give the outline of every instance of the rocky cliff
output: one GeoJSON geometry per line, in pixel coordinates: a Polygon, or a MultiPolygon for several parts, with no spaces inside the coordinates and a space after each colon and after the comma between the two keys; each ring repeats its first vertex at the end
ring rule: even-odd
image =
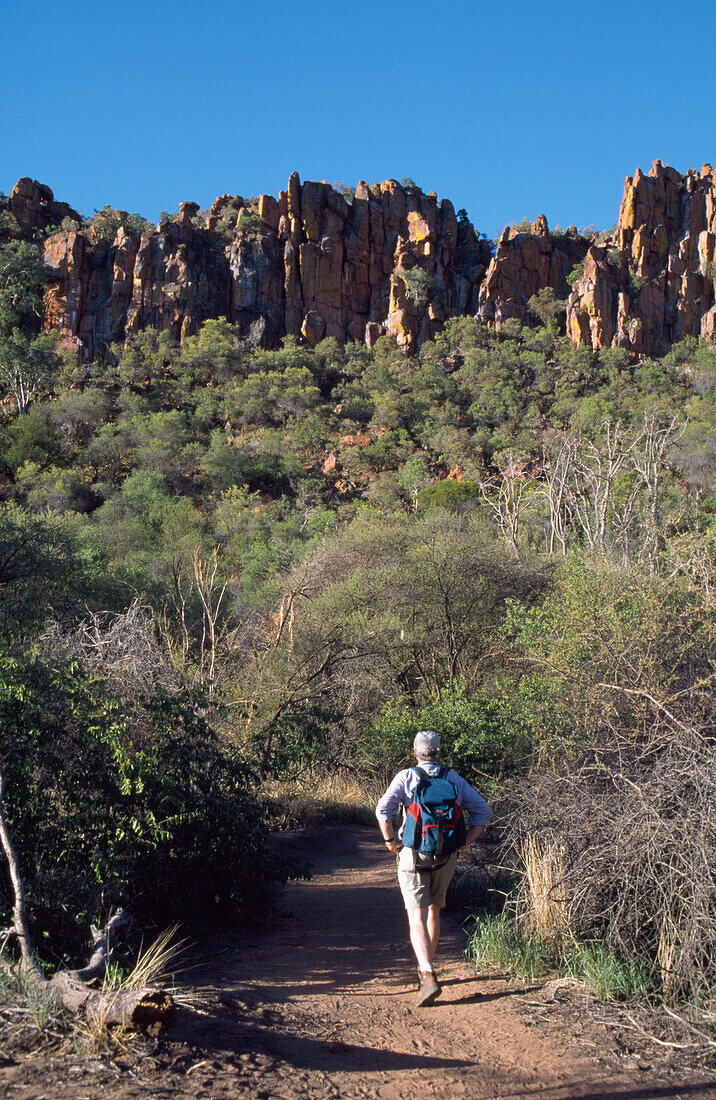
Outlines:
{"type": "Polygon", "coordinates": [[[567,331],[573,341],[597,348],[618,346],[637,354],[660,355],[673,343],[689,335],[716,338],[714,243],[716,239],[716,172],[706,163],[699,172],[689,171],[684,176],[657,160],[646,176],[640,171],[626,180],[615,236],[607,246],[589,248],[581,275],[574,284],[567,306],[567,331]]]}
{"type": "Polygon", "coordinates": [[[506,227],[497,243],[495,255],[489,265],[478,294],[478,314],[481,320],[494,325],[499,330],[506,320],[514,318],[523,323],[528,321],[528,299],[543,289],[552,288],[557,299],[564,299],[569,292],[567,277],[574,267],[583,260],[589,247],[589,241],[578,234],[576,228],[570,227],[565,234],[550,234],[546,217],[542,214],[531,227],[531,232],[517,232],[506,227]]]}
{"type": "Polygon", "coordinates": [[[490,259],[490,250],[463,215],[458,219],[450,202],[389,179],[378,186],[360,183],[350,198],[324,182],[303,182],[294,172],[284,193],[246,202],[239,196],[220,196],[205,219],[200,217],[196,203],[182,203],[179,215],[142,234],[121,227],[113,240],[98,239],[85,230],[57,232],[46,239],[44,259],[49,281],[46,296],[45,324],[76,345],[83,360],[104,356],[111,345],[147,326],[170,330],[177,339],[195,332],[206,318],[226,316],[257,344],[274,345],[286,334],[301,335],[313,346],[325,337],[372,343],[383,333],[392,334],[408,353],[433,334],[447,317],[476,312],[478,288],[490,259]]]}
{"type": "Polygon", "coordinates": [[[450,316],[474,314],[499,328],[510,318],[529,323],[528,298],[547,287],[567,303],[567,333],[573,341],[597,348],[619,345],[634,354],[662,354],[673,342],[691,334],[716,340],[714,255],[716,235],[716,174],[708,164],[683,176],[656,160],[647,176],[640,171],[626,180],[616,232],[597,245],[571,229],[551,233],[543,216],[526,232],[505,229],[493,255],[461,210],[458,217],[449,201],[390,180],[371,186],[361,181],[354,194],[293,175],[277,198],[265,194],[254,200],[223,194],[203,216],[196,203],[184,202],[177,215],[144,232],[131,228],[131,217],[110,234],[79,226],[80,216],[39,182],[22,178],[0,206],[0,237],[40,238],[66,218],[78,224],[47,236],[44,257],[48,280],[44,324],[77,349],[82,361],[105,356],[113,345],[147,326],[169,330],[178,340],[196,331],[207,318],[226,316],[254,343],[274,347],[285,334],[300,336],[313,345],[325,337],[373,344],[380,335],[391,334],[406,352],[412,352],[450,316]]]}
{"type": "Polygon", "coordinates": [[[56,201],[51,188],[25,176],[17,182],[9,196],[2,205],[0,213],[0,241],[10,238],[23,239],[31,239],[43,236],[50,228],[60,226],[65,217],[81,222],[81,215],[66,203],[56,201]]]}

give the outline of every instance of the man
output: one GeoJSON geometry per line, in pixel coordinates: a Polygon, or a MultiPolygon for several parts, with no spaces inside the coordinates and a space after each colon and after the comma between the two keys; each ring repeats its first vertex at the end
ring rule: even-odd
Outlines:
{"type": "MultiPolygon", "coordinates": [[[[408,808],[420,778],[415,768],[407,768],[397,774],[377,804],[376,813],[382,835],[389,850],[398,855],[398,879],[408,917],[410,940],[418,964],[420,985],[417,1007],[430,1006],[441,992],[434,969],[433,962],[440,935],[440,911],[445,905],[447,888],[455,872],[459,851],[453,852],[442,866],[432,869],[417,869],[416,852],[404,846],[394,834],[392,820],[401,805],[408,808]]],[[[492,815],[490,808],[477,792],[457,773],[448,770],[444,776],[457,788],[457,801],[469,814],[470,819],[464,842],[465,848],[482,834],[492,815]]],[[[430,730],[418,732],[414,740],[413,751],[418,766],[429,776],[439,776],[441,769],[439,762],[440,742],[438,734],[430,730]]]]}

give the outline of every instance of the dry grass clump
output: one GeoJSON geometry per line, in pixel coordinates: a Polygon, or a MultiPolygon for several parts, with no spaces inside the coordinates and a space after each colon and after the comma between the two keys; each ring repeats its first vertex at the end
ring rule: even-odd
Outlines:
{"type": "Polygon", "coordinates": [[[175,925],[163,931],[146,947],[141,948],[133,968],[126,974],[117,968],[108,971],[102,987],[108,991],[129,990],[136,990],[153,987],[160,984],[169,976],[173,977],[176,972],[176,963],[184,955],[188,941],[184,938],[178,939],[179,926],[175,925]]]}
{"type": "MultiPolygon", "coordinates": [[[[159,933],[149,945],[140,949],[134,966],[127,973],[120,967],[110,965],[102,982],[102,991],[108,994],[136,991],[161,986],[175,994],[174,979],[177,973],[177,965],[185,953],[188,940],[178,938],[179,926],[173,926],[159,933]]],[[[136,1030],[115,1026],[111,1026],[101,1010],[77,1017],[72,1022],[75,1039],[87,1051],[96,1053],[109,1048],[128,1049],[137,1047],[138,1038],[136,1030]]],[[[103,1003],[109,1004],[111,997],[107,997],[103,1003]]],[[[154,1030],[150,1029],[148,1034],[155,1034],[154,1030]]]]}
{"type": "Polygon", "coordinates": [[[333,773],[320,776],[314,775],[292,780],[274,780],[265,782],[260,789],[259,796],[266,806],[271,820],[275,827],[287,829],[311,827],[329,821],[368,825],[375,825],[375,806],[382,791],[349,773],[333,773]]]}
{"type": "Polygon", "coordinates": [[[563,845],[545,844],[533,835],[528,835],[522,842],[520,850],[521,863],[524,869],[522,885],[523,902],[529,929],[534,935],[543,940],[550,940],[562,936],[568,927],[567,894],[565,879],[565,862],[563,845]]]}

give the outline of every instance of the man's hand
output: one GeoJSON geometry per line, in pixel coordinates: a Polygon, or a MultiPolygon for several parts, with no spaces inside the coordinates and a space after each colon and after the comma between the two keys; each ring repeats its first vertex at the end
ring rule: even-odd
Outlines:
{"type": "Polygon", "coordinates": [[[386,847],[393,853],[397,854],[401,851],[403,846],[401,842],[393,838],[393,839],[385,839],[386,847]]]}

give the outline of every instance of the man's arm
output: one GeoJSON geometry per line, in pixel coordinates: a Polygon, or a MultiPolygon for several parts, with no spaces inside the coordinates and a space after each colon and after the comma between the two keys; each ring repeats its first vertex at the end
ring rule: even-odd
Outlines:
{"type": "Polygon", "coordinates": [[[393,835],[393,828],[391,820],[387,820],[379,819],[379,825],[383,838],[391,852],[399,853],[404,845],[393,835]]]}
{"type": "Polygon", "coordinates": [[[404,801],[405,791],[405,772],[400,772],[395,777],[390,785],[377,804],[376,813],[381,834],[390,851],[397,853],[402,849],[402,845],[394,834],[392,819],[404,801]]]}
{"type": "Polygon", "coordinates": [[[486,826],[485,824],[475,823],[476,824],[471,824],[467,831],[464,847],[469,847],[474,841],[480,837],[485,830],[486,826]]]}

